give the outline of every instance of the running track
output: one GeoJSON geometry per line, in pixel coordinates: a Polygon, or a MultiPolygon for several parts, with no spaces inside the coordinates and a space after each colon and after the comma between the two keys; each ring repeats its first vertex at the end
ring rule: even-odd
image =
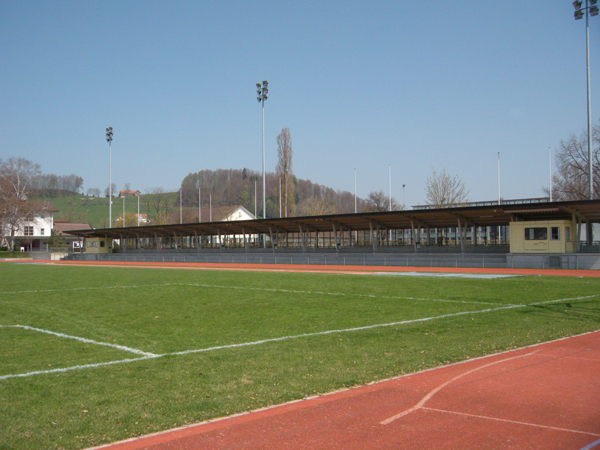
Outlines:
{"type": "Polygon", "coordinates": [[[195,425],[99,448],[112,450],[275,449],[536,449],[578,450],[600,449],[600,331],[457,364],[254,412],[195,425]]]}
{"type": "MultiPolygon", "coordinates": [[[[286,449],[514,449],[600,450],[600,331],[486,357],[313,398],[100,447],[107,450],[286,449]]],[[[91,263],[95,265],[130,267],[192,268],[209,270],[314,271],[334,273],[351,273],[411,271],[537,275],[600,276],[600,271],[541,270],[527,269],[481,269],[329,266],[281,266],[265,265],[128,263],[91,263]]],[[[79,264],[83,263],[52,262],[59,264],[79,264]]]]}
{"type": "MultiPolygon", "coordinates": [[[[423,267],[375,266],[327,265],[261,264],[225,263],[191,263],[157,262],[123,262],[101,261],[54,261],[30,260],[26,262],[32,263],[64,265],[119,267],[161,268],[184,269],[216,270],[251,271],[300,272],[347,273],[355,273],[360,274],[378,272],[416,272],[439,273],[488,274],[523,275],[542,275],[563,276],[600,277],[600,270],[539,269],[484,268],[423,267]]],[[[23,260],[17,261],[23,263],[23,260]]]]}

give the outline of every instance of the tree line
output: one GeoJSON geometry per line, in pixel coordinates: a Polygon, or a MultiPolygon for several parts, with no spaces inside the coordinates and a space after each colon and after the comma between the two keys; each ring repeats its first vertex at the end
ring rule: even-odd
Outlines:
{"type": "Polygon", "coordinates": [[[84,182],[83,178],[75,174],[67,175],[45,174],[40,173],[31,181],[31,189],[35,191],[34,195],[38,197],[53,198],[80,193],[84,182]]]}

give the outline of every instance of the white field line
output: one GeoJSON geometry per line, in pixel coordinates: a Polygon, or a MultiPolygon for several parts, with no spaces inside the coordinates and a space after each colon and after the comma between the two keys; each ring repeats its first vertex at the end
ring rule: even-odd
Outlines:
{"type": "Polygon", "coordinates": [[[178,285],[184,286],[208,288],[244,290],[264,291],[280,293],[305,294],[312,295],[340,296],[345,297],[374,298],[397,300],[413,300],[418,301],[441,302],[453,303],[472,304],[499,305],[508,305],[505,303],[500,303],[454,300],[418,298],[414,297],[392,296],[382,296],[370,294],[351,294],[330,292],[316,291],[291,290],[283,289],[256,288],[241,286],[225,286],[217,285],[195,284],[189,284],[179,283],[178,285]]]}
{"type": "Polygon", "coordinates": [[[459,316],[499,311],[532,306],[539,306],[547,304],[558,303],[566,301],[573,301],[584,300],[600,296],[600,294],[563,299],[558,299],[519,305],[511,305],[502,307],[473,311],[468,311],[443,315],[397,322],[344,329],[326,331],[281,337],[243,343],[211,347],[207,348],[182,351],[155,355],[149,353],[140,358],[119,360],[110,362],[94,364],[75,366],[65,368],[31,372],[20,374],[12,374],[0,376],[0,381],[5,379],[70,371],[118,364],[170,356],[178,356],[227,349],[259,345],[267,343],[296,339],[315,336],[320,336],[338,333],[352,332],[385,327],[404,325],[459,316]]]}
{"type": "Polygon", "coordinates": [[[72,371],[106,366],[138,361],[159,357],[158,356],[152,356],[129,359],[120,360],[98,363],[60,368],[40,371],[36,371],[18,374],[12,374],[0,376],[0,381],[7,379],[14,378],[23,378],[38,375],[44,375],[58,373],[62,373],[72,371]]]}
{"type": "Polygon", "coordinates": [[[153,287],[182,286],[197,287],[216,289],[246,290],[281,293],[303,294],[314,295],[337,296],[367,298],[377,298],[395,300],[406,300],[468,304],[501,305],[507,305],[504,303],[499,303],[455,300],[439,299],[432,299],[411,297],[395,296],[380,296],[369,294],[351,294],[330,292],[276,289],[247,287],[198,284],[174,283],[166,283],[162,284],[139,285],[119,286],[89,287],[54,289],[35,290],[9,291],[0,292],[0,295],[6,295],[61,292],[95,290],[140,288],[153,287]]]}
{"type": "Polygon", "coordinates": [[[259,345],[265,343],[309,337],[349,332],[353,332],[378,328],[404,325],[459,316],[499,311],[504,310],[555,303],[559,303],[563,301],[568,301],[583,300],[600,296],[600,294],[590,295],[591,296],[552,300],[520,305],[511,305],[495,308],[491,308],[473,311],[466,311],[442,315],[396,322],[343,329],[322,331],[321,332],[309,333],[298,335],[280,337],[244,343],[226,345],[202,349],[190,350],[166,354],[160,356],[170,356],[190,354],[231,348],[259,345]]]}
{"type": "Polygon", "coordinates": [[[113,286],[91,287],[70,288],[52,289],[27,290],[17,291],[7,291],[1,292],[0,290],[0,295],[29,294],[30,293],[42,293],[63,292],[76,291],[95,290],[118,289],[140,288],[151,287],[157,287],[168,286],[173,285],[170,283],[166,283],[162,284],[139,285],[119,286],[113,286]]]}
{"type": "Polygon", "coordinates": [[[38,332],[52,335],[63,338],[75,340],[85,343],[109,347],[132,353],[148,357],[153,357],[158,355],[151,353],[144,352],[140,350],[116,344],[95,341],[90,339],[73,336],[51,331],[49,330],[41,329],[24,325],[12,325],[15,327],[38,332]]]}

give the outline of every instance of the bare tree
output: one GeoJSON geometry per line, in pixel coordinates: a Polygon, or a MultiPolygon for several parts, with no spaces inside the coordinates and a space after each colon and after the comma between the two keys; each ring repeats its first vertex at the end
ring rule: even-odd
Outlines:
{"type": "Polygon", "coordinates": [[[101,191],[99,188],[88,188],[87,193],[88,196],[100,197],[101,191]]]}
{"type": "MultiPolygon", "coordinates": [[[[381,190],[379,191],[372,191],[367,198],[366,203],[365,212],[380,212],[389,211],[390,207],[389,202],[389,197],[381,190]]],[[[392,197],[392,210],[404,209],[402,205],[399,205],[397,201],[392,197]]]]}
{"type": "Polygon", "coordinates": [[[105,196],[108,197],[109,197],[109,191],[111,196],[114,196],[116,193],[117,188],[115,183],[112,183],[110,188],[107,186],[104,191],[105,196]]]}
{"type": "MultiPolygon", "coordinates": [[[[559,201],[582,200],[589,199],[589,164],[587,138],[587,132],[583,132],[578,138],[574,134],[567,140],[561,142],[556,154],[557,168],[552,178],[553,198],[559,201]]],[[[592,134],[593,199],[600,199],[600,122],[594,126],[592,134]]],[[[544,192],[549,193],[547,188],[543,188],[544,192]]]]}
{"type": "Polygon", "coordinates": [[[146,206],[146,213],[152,217],[152,221],[154,225],[167,224],[169,221],[169,214],[176,198],[176,194],[171,192],[166,192],[164,188],[160,187],[155,187],[157,188],[146,189],[146,195],[142,198],[146,206]]]}
{"type": "Polygon", "coordinates": [[[122,213],[115,221],[117,223],[121,225],[121,227],[131,227],[136,226],[138,225],[137,218],[137,214],[129,212],[126,212],[124,218],[122,213]]]}
{"type": "Polygon", "coordinates": [[[293,181],[292,161],[293,155],[292,143],[289,128],[282,128],[281,133],[277,136],[278,152],[278,163],[276,167],[276,172],[278,176],[282,181],[281,196],[282,196],[283,212],[282,216],[287,217],[295,215],[295,185],[293,181]]]}
{"type": "Polygon", "coordinates": [[[4,162],[0,161],[0,219],[2,236],[8,239],[9,245],[9,251],[14,251],[14,239],[16,234],[24,225],[24,223],[34,219],[35,215],[42,212],[49,206],[47,203],[39,202],[32,202],[28,201],[27,196],[37,177],[41,174],[39,165],[23,158],[11,158],[4,162]]]}
{"type": "Polygon", "coordinates": [[[433,173],[427,180],[425,189],[426,193],[426,204],[440,208],[462,204],[469,201],[468,198],[469,190],[467,190],[463,182],[458,175],[454,176],[449,175],[445,169],[438,174],[434,169],[433,173]]]}
{"type": "Polygon", "coordinates": [[[328,198],[322,198],[312,197],[301,202],[298,207],[299,214],[303,216],[309,216],[326,215],[335,214],[338,212],[335,204],[331,202],[328,198]]]}

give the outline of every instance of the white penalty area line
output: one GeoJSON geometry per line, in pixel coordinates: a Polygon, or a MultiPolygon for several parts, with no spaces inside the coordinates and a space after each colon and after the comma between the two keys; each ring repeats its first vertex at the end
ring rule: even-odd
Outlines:
{"type": "MultiPolygon", "coordinates": [[[[171,356],[179,356],[220,350],[254,346],[275,342],[340,333],[346,333],[394,326],[398,326],[454,317],[484,313],[557,303],[568,301],[579,301],[597,297],[600,297],[600,294],[586,296],[551,300],[520,305],[515,305],[472,311],[467,311],[442,315],[383,324],[378,324],[344,329],[332,330],[273,338],[243,343],[233,344],[161,354],[148,353],[126,347],[92,341],[85,339],[86,342],[118,348],[127,349],[143,356],[139,358],[118,360],[109,362],[85,365],[74,366],[63,368],[0,376],[0,381],[11,378],[57,373],[93,368],[171,356]]],[[[60,337],[61,333],[49,332],[60,337]]],[[[32,330],[39,330],[32,327],[26,327],[32,330]]],[[[62,336],[72,338],[66,334],[62,336]]],[[[85,338],[76,338],[80,341],[85,338]]],[[[12,327],[24,327],[13,325],[12,327]]],[[[0,325],[0,327],[11,327],[0,325]]]]}
{"type": "Polygon", "coordinates": [[[61,338],[70,339],[85,343],[90,344],[109,347],[124,351],[143,356],[148,357],[154,357],[158,355],[152,353],[144,352],[140,350],[116,344],[95,341],[90,339],[78,337],[43,329],[33,327],[24,325],[14,325],[4,326],[0,325],[0,327],[6,327],[19,328],[32,331],[53,335],[61,338]]]}
{"type": "Polygon", "coordinates": [[[35,371],[18,374],[12,374],[0,376],[0,381],[12,378],[24,378],[37,375],[44,375],[68,372],[76,370],[80,370],[94,368],[138,361],[155,358],[161,355],[154,355],[156,356],[151,356],[104,362],[85,365],[71,366],[67,367],[47,370],[35,371]]]}
{"type": "Polygon", "coordinates": [[[511,305],[495,308],[491,308],[473,311],[466,311],[424,318],[414,319],[383,324],[379,324],[343,329],[333,330],[289,336],[280,337],[245,343],[233,344],[203,349],[190,350],[166,354],[160,356],[173,356],[190,354],[232,348],[250,346],[273,342],[309,337],[326,335],[340,333],[353,332],[386,327],[405,325],[422,322],[453,317],[506,310],[531,306],[537,306],[568,301],[583,300],[600,296],[600,294],[564,299],[559,299],[520,305],[511,305]]]}

